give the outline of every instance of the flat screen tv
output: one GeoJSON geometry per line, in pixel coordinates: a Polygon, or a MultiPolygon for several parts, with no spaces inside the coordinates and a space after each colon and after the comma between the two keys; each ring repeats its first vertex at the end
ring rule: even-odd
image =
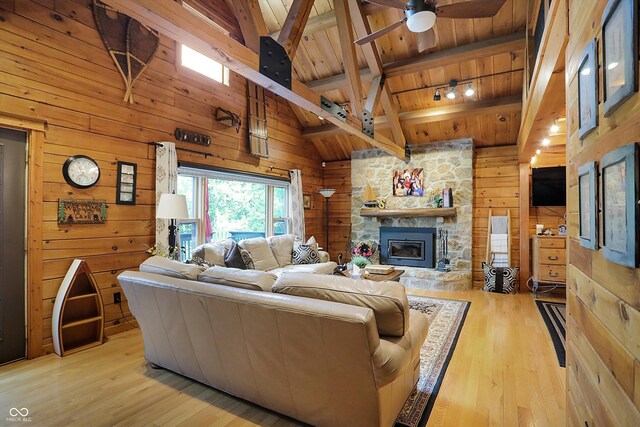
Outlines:
{"type": "Polygon", "coordinates": [[[546,168],[534,168],[532,171],[532,206],[566,206],[566,167],[548,167],[546,168]]]}

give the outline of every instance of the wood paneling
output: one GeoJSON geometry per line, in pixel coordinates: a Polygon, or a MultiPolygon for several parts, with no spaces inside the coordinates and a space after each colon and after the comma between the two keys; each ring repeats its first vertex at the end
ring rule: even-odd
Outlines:
{"type": "MultiPolygon", "coordinates": [[[[34,172],[29,186],[41,196],[40,207],[32,205],[29,221],[40,234],[41,254],[31,249],[29,254],[42,270],[40,282],[33,288],[29,324],[40,330],[30,334],[29,357],[51,351],[51,307],[62,278],[74,258],[86,258],[100,285],[108,318],[106,335],[132,328],[125,318],[129,313],[125,302],[122,307],[113,304],[113,293],[120,290],[116,277],[123,270],[136,268],[145,258],[145,246],[154,242],[154,220],[155,150],[147,142],[172,140],[175,127],[182,127],[211,135],[213,141],[209,149],[178,142],[178,147],[205,151],[207,156],[178,151],[179,161],[275,176],[286,176],[286,169],[299,168],[303,174],[304,191],[314,194],[314,208],[305,211],[308,235],[323,235],[322,208],[317,191],[324,184],[319,153],[301,139],[299,124],[287,104],[271,93],[267,98],[267,114],[271,159],[260,159],[250,156],[245,140],[246,126],[238,132],[218,123],[212,117],[217,105],[240,114],[245,124],[245,79],[232,72],[229,88],[175,65],[176,51],[174,42],[163,35],[157,55],[134,86],[135,104],[128,105],[122,101],[124,90],[121,80],[94,26],[89,1],[58,0],[49,2],[22,0],[18,2],[0,2],[0,108],[5,113],[48,122],[42,142],[43,155],[33,154],[28,163],[34,172]],[[104,198],[109,205],[107,221],[104,225],[58,225],[56,220],[57,200],[66,197],[85,199],[104,198]],[[103,173],[96,187],[80,191],[67,185],[62,176],[62,165],[69,155],[87,154],[97,161],[103,173]],[[117,163],[120,159],[138,164],[137,206],[115,205],[117,163]]],[[[38,268],[29,268],[31,274],[37,274],[38,268]]]]}
{"type": "Polygon", "coordinates": [[[482,262],[486,260],[486,251],[488,216],[490,208],[494,216],[506,215],[508,208],[511,216],[511,266],[520,267],[520,243],[518,230],[520,225],[520,203],[519,173],[517,147],[513,146],[476,148],[474,155],[473,202],[473,249],[472,254],[473,288],[482,288],[484,284],[484,273],[482,269],[482,262]]]}
{"type": "MultiPolygon", "coordinates": [[[[351,175],[351,160],[327,162],[324,170],[324,184],[326,188],[333,188],[337,190],[330,200],[329,229],[329,241],[331,258],[337,261],[337,256],[339,252],[346,256],[346,260],[350,260],[351,220],[351,196],[352,192],[351,175]]],[[[324,204],[324,200],[319,201],[324,204]]]]}
{"type": "MultiPolygon", "coordinates": [[[[602,102],[599,103],[599,126],[594,132],[580,142],[577,127],[577,63],[587,43],[595,37],[599,43],[598,52],[602,52],[600,24],[603,10],[607,2],[592,0],[569,0],[569,25],[571,36],[566,51],[567,74],[566,79],[567,126],[568,198],[567,214],[570,226],[569,231],[568,302],[567,357],[568,399],[574,406],[570,412],[569,425],[640,425],[640,269],[627,268],[606,260],[600,250],[591,251],[580,246],[577,237],[578,215],[577,168],[591,160],[599,161],[605,153],[638,140],[638,121],[640,117],[640,94],[636,93],[608,118],[603,117],[602,102]]],[[[602,101],[602,89],[598,99],[602,101]]]]}

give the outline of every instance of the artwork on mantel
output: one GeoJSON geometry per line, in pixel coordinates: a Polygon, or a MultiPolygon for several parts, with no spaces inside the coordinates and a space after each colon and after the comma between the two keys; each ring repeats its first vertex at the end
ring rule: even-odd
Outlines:
{"type": "Polygon", "coordinates": [[[394,171],[393,182],[393,196],[423,196],[424,174],[423,168],[409,168],[411,169],[398,170],[394,171]]]}
{"type": "Polygon", "coordinates": [[[640,232],[637,228],[640,208],[638,197],[639,186],[638,155],[638,144],[629,144],[606,154],[600,162],[600,168],[602,199],[602,238],[603,256],[610,261],[626,266],[634,268],[638,267],[639,256],[638,243],[640,232]]]}
{"type": "Polygon", "coordinates": [[[578,167],[578,185],[579,207],[579,239],[581,246],[594,250],[598,249],[598,202],[597,175],[596,173],[597,167],[594,161],[578,167]]]}
{"type": "Polygon", "coordinates": [[[597,53],[597,42],[594,38],[587,46],[581,57],[578,68],[578,106],[579,112],[578,116],[579,126],[579,136],[581,140],[594,130],[598,125],[598,76],[597,53]]]}
{"type": "Polygon", "coordinates": [[[627,99],[638,89],[637,61],[638,55],[638,17],[636,0],[610,0],[606,7],[602,17],[603,85],[604,117],[608,117],[627,99]]]}

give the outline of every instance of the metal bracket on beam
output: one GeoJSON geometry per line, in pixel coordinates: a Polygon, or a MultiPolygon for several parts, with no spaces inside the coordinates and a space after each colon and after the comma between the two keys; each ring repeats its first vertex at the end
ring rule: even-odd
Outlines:
{"type": "Polygon", "coordinates": [[[339,106],[339,105],[321,95],[321,108],[334,116],[344,122],[346,122],[347,115],[347,111],[343,108],[339,106]]]}
{"type": "Polygon", "coordinates": [[[362,132],[366,135],[372,138],[374,138],[374,118],[372,112],[366,109],[363,110],[362,125],[362,132]]]}
{"type": "Polygon", "coordinates": [[[277,83],[290,90],[292,82],[291,73],[291,61],[284,48],[275,40],[268,36],[260,36],[260,43],[259,69],[261,73],[277,83]]]}
{"type": "Polygon", "coordinates": [[[405,143],[405,148],[404,146],[405,154],[405,162],[409,162],[411,158],[411,152],[410,148],[409,143],[405,143]]]}

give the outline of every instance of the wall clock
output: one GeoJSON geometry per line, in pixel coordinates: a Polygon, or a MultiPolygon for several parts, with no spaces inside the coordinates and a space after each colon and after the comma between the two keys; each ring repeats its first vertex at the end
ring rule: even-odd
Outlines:
{"type": "Polygon", "coordinates": [[[64,164],[62,170],[65,181],[70,185],[74,187],[83,189],[91,187],[96,184],[100,176],[100,170],[97,162],[88,156],[80,155],[74,155],[67,159],[64,164]]]}

